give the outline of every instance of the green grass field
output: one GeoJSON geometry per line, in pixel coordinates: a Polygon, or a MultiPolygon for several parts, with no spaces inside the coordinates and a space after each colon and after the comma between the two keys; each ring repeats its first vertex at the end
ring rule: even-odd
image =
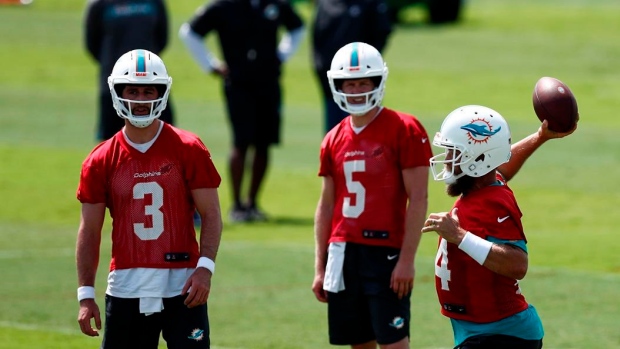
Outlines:
{"type": "MultiPolygon", "coordinates": [[[[432,28],[415,21],[397,28],[384,55],[390,70],[385,105],[417,115],[433,135],[446,113],[463,104],[483,104],[500,111],[510,122],[514,141],[536,130],[539,124],[532,110],[531,95],[535,83],[541,76],[553,76],[567,83],[578,98],[581,117],[578,131],[568,138],[549,142],[534,155],[511,184],[519,200],[530,245],[530,271],[521,286],[528,300],[538,308],[546,329],[545,348],[620,348],[620,307],[617,296],[620,285],[620,241],[617,237],[619,194],[616,186],[620,173],[620,118],[616,115],[620,107],[620,48],[618,44],[620,4],[617,0],[549,0],[543,1],[469,0],[461,24],[432,28]]],[[[75,196],[81,162],[94,145],[96,66],[86,54],[82,42],[83,0],[36,0],[30,7],[0,7],[0,196],[0,349],[61,348],[98,348],[100,340],[82,335],[76,322],[77,312],[74,248],[80,208],[75,196]]],[[[251,225],[225,225],[210,302],[213,348],[221,349],[327,348],[326,307],[315,300],[310,289],[313,275],[313,216],[321,181],[316,177],[322,120],[318,89],[310,68],[309,41],[307,36],[300,51],[286,66],[283,80],[285,89],[283,144],[273,151],[273,161],[263,193],[262,205],[273,218],[270,222],[251,225]]],[[[220,192],[224,214],[230,205],[225,163],[229,146],[228,126],[223,111],[219,80],[202,73],[176,37],[176,30],[203,1],[169,1],[172,19],[171,44],[162,56],[174,80],[172,95],[179,126],[198,133],[210,149],[224,179],[220,192]]],[[[418,254],[416,284],[412,301],[412,348],[452,348],[452,336],[448,320],[440,315],[433,284],[433,263],[437,237],[425,235],[418,254]]],[[[443,193],[443,183],[430,182],[430,212],[449,210],[453,200],[443,193]]],[[[102,307],[109,256],[109,238],[105,238],[97,283],[98,301],[102,307]]],[[[311,14],[307,3],[298,5],[308,19],[311,14]]],[[[420,17],[414,8],[410,10],[411,19],[420,17]]]]}

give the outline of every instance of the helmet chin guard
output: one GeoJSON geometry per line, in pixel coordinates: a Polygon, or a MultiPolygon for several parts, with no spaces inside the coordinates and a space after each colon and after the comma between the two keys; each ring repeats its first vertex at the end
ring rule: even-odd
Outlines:
{"type": "Polygon", "coordinates": [[[334,100],[341,109],[355,116],[363,115],[375,107],[381,104],[384,95],[386,82],[388,74],[388,69],[379,52],[373,46],[360,42],[354,42],[344,46],[336,52],[332,61],[330,69],[327,73],[327,76],[334,100]],[[369,78],[373,80],[375,87],[372,91],[360,94],[348,94],[341,91],[342,84],[343,80],[354,79],[362,79],[369,78]],[[365,103],[350,103],[347,98],[355,98],[358,97],[365,97],[365,103]]]}
{"type": "Polygon", "coordinates": [[[112,98],[114,107],[120,117],[128,120],[134,126],[141,128],[149,126],[154,120],[158,118],[166,107],[172,82],[172,78],[168,74],[165,65],[159,56],[147,50],[138,49],[127,52],[119,58],[115,64],[111,74],[108,78],[108,83],[112,98]],[[126,85],[151,85],[156,87],[159,93],[159,98],[151,101],[138,101],[121,98],[122,88],[126,85]],[[150,113],[146,115],[133,115],[131,108],[131,103],[136,103],[145,104],[150,103],[150,113]]]}

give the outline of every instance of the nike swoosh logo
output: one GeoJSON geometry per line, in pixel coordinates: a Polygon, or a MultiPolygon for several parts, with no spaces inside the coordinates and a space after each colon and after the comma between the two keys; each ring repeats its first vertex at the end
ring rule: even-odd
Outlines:
{"type": "Polygon", "coordinates": [[[421,139],[422,143],[426,143],[427,139],[428,138],[423,138],[421,139]]]}
{"type": "Polygon", "coordinates": [[[498,223],[502,223],[503,222],[511,216],[506,216],[502,218],[498,217],[497,220],[498,223]]]}
{"type": "Polygon", "coordinates": [[[392,260],[396,258],[397,256],[398,258],[398,254],[394,255],[388,255],[387,258],[388,260],[392,260]]]}

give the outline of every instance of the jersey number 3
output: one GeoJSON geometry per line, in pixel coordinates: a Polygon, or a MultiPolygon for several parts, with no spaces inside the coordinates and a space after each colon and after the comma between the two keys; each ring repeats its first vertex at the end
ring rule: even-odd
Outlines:
{"type": "Polygon", "coordinates": [[[152,216],[152,227],[146,228],[144,223],[134,223],[134,233],[142,240],[155,240],[164,232],[164,217],[163,213],[160,209],[163,205],[163,189],[157,182],[147,182],[143,183],[137,183],[133,188],[133,199],[140,200],[144,199],[146,194],[150,194],[152,198],[152,204],[144,206],[144,214],[152,216]]]}
{"type": "Polygon", "coordinates": [[[365,197],[366,191],[363,185],[358,181],[353,181],[353,172],[365,172],[365,161],[363,160],[344,161],[344,171],[347,189],[348,193],[355,195],[355,204],[351,205],[352,197],[345,197],[343,202],[342,213],[343,216],[349,218],[356,218],[360,216],[364,210],[365,206],[365,197]]]}

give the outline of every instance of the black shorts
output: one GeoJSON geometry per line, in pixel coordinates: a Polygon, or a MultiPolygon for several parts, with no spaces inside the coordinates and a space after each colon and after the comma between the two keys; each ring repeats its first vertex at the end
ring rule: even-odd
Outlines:
{"type": "Polygon", "coordinates": [[[139,312],[139,299],[135,298],[127,299],[106,295],[105,299],[106,307],[106,319],[101,349],[157,349],[161,332],[167,343],[167,347],[171,349],[210,349],[210,332],[206,305],[190,308],[182,304],[186,296],[179,296],[171,298],[163,298],[164,309],[159,313],[155,313],[147,316],[139,312]]]}
{"type": "Polygon", "coordinates": [[[527,340],[511,336],[503,335],[490,335],[486,336],[476,336],[468,338],[462,343],[453,349],[499,349],[497,348],[506,349],[539,349],[543,347],[542,340],[527,340]]]}
{"type": "Polygon", "coordinates": [[[280,143],[281,105],[281,93],[279,79],[257,79],[253,81],[234,81],[226,79],[224,85],[229,121],[232,128],[233,144],[238,147],[246,147],[250,145],[261,146],[266,146],[280,143]]]}
{"type": "Polygon", "coordinates": [[[343,267],[345,290],[337,293],[328,293],[328,319],[330,343],[334,345],[351,345],[364,343],[375,340],[380,344],[390,344],[395,343],[409,336],[410,316],[410,294],[400,299],[390,287],[391,274],[399,258],[387,258],[399,254],[400,250],[395,248],[371,246],[347,243],[345,251],[345,258],[343,267]]]}

